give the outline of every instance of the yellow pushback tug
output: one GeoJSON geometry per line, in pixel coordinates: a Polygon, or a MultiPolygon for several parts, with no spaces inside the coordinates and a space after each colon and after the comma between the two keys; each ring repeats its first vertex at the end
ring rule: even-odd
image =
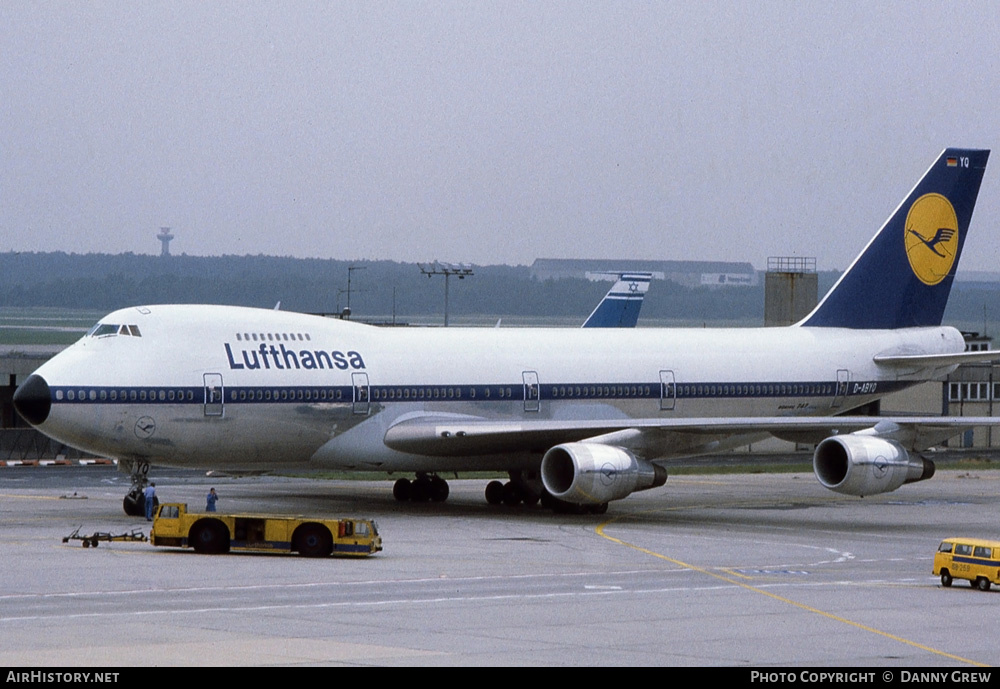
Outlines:
{"type": "Polygon", "coordinates": [[[367,556],[382,550],[382,541],[375,522],[367,519],[322,519],[313,517],[247,514],[200,513],[190,512],[184,503],[163,503],[158,507],[149,541],[155,546],[178,547],[190,547],[199,553],[224,553],[232,551],[296,552],[305,557],[344,556],[367,556]]]}

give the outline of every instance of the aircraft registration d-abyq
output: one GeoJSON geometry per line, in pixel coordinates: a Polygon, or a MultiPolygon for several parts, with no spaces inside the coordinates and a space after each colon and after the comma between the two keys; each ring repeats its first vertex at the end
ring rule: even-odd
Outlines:
{"type": "Polygon", "coordinates": [[[935,465],[918,453],[969,427],[1000,423],[995,417],[873,417],[849,413],[886,395],[925,381],[943,378],[960,363],[996,358],[994,352],[966,352],[960,331],[940,325],[988,158],[988,150],[946,149],[815,309],[797,325],[777,328],[688,329],[387,328],[283,311],[207,305],[142,306],[115,311],[101,320],[87,335],[42,366],[15,391],[14,405],[27,422],[62,443],[118,460],[134,477],[125,510],[136,514],[149,464],[234,472],[328,469],[415,474],[416,480],[399,479],[393,489],[397,499],[446,500],[449,490],[443,472],[482,470],[509,472],[509,483],[491,482],[485,492],[490,503],[545,500],[556,507],[603,512],[609,502],[665,483],[671,460],[727,450],[770,436],[816,443],[814,470],[823,487],[850,495],[876,495],[931,476],[935,465]]]}

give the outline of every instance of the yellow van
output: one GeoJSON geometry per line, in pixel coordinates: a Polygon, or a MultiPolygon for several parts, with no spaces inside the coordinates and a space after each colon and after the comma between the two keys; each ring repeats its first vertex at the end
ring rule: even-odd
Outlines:
{"type": "Polygon", "coordinates": [[[1000,541],[991,541],[980,539],[958,538],[948,538],[941,543],[935,555],[933,573],[940,576],[942,586],[950,587],[954,579],[965,579],[981,591],[988,591],[991,584],[1000,584],[1000,541]]]}

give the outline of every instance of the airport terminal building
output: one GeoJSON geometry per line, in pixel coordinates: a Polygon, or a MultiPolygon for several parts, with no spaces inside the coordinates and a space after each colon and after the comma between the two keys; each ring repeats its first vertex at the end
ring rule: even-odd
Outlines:
{"type": "Polygon", "coordinates": [[[669,280],[687,287],[709,287],[756,286],[759,282],[758,273],[749,262],[630,260],[592,259],[559,259],[539,258],[534,261],[530,268],[531,277],[540,280],[575,278],[594,280],[611,280],[621,271],[650,272],[654,280],[669,280]]]}

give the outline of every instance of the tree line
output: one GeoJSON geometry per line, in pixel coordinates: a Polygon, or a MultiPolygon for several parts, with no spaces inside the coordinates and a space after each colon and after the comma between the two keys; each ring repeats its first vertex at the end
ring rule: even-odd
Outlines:
{"type": "MultiPolygon", "coordinates": [[[[315,313],[336,313],[348,305],[348,267],[356,267],[351,273],[350,305],[356,317],[429,316],[443,314],[444,278],[423,276],[417,264],[388,261],[352,261],[265,256],[170,256],[9,252],[0,254],[0,306],[27,307],[34,306],[110,310],[138,304],[169,303],[213,303],[271,308],[280,300],[282,309],[315,313]]],[[[528,266],[474,266],[474,276],[462,280],[449,278],[449,309],[451,316],[478,315],[586,318],[611,284],[580,279],[538,280],[531,277],[528,266]]],[[[759,286],[716,287],[686,287],[670,281],[653,281],[642,310],[642,319],[729,320],[750,324],[763,322],[763,279],[759,286]]],[[[978,322],[1000,320],[1000,301],[995,283],[957,283],[947,314],[948,318],[978,322]]],[[[820,272],[820,295],[835,282],[837,272],[820,272]]]]}

